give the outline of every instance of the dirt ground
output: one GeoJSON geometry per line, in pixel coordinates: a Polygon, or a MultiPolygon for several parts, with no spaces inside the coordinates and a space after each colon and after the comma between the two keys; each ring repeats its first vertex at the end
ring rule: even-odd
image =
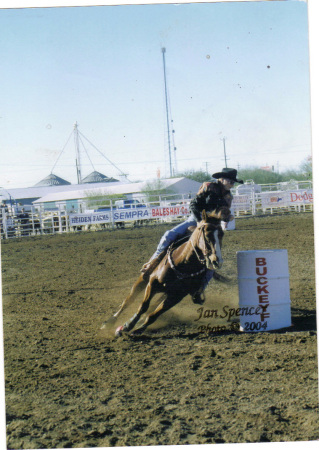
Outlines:
{"type": "MultiPolygon", "coordinates": [[[[224,265],[221,273],[231,279],[227,284],[213,281],[206,291],[205,309],[238,307],[236,252],[240,250],[276,248],[288,249],[289,258],[292,328],[269,332],[245,333],[233,329],[226,319],[212,319],[210,325],[213,331],[208,333],[199,328],[199,308],[188,296],[141,336],[114,338],[114,327],[100,330],[101,323],[115,312],[137,277],[140,268],[153,252],[160,237],[170,226],[166,225],[130,229],[26,238],[22,240],[2,241],[3,314],[7,427],[7,447],[13,449],[60,448],[223,443],[239,443],[319,440],[318,419],[318,377],[313,228],[313,217],[311,213],[236,219],[236,230],[225,233],[223,247],[224,265]]],[[[122,324],[136,309],[131,309],[116,325],[122,324]]]]}

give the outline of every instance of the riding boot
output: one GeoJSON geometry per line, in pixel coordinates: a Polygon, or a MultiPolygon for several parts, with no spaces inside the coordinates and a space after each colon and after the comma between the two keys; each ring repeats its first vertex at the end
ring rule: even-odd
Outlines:
{"type": "Polygon", "coordinates": [[[141,270],[142,271],[144,280],[146,280],[148,279],[150,275],[158,265],[163,258],[166,253],[166,251],[163,251],[158,255],[154,257],[154,256],[146,263],[143,266],[141,270]]]}

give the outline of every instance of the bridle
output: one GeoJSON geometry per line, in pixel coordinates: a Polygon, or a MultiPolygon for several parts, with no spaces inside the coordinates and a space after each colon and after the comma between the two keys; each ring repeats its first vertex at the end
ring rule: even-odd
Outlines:
{"type": "Polygon", "coordinates": [[[192,239],[190,239],[191,244],[199,262],[202,264],[206,265],[207,269],[208,268],[209,262],[209,257],[213,252],[211,245],[209,244],[205,235],[204,229],[207,224],[205,223],[199,227],[200,233],[198,240],[199,242],[201,235],[202,235],[204,243],[204,248],[202,251],[204,258],[201,258],[196,249],[194,243],[192,239]]]}
{"type": "Polygon", "coordinates": [[[178,279],[182,279],[194,277],[203,274],[209,266],[209,258],[213,252],[211,245],[209,244],[205,235],[204,229],[207,223],[203,223],[199,228],[200,235],[198,237],[198,242],[202,234],[204,244],[204,248],[202,251],[204,257],[202,259],[196,249],[191,235],[190,241],[196,256],[200,264],[204,266],[201,270],[194,273],[183,273],[179,271],[176,267],[172,258],[173,244],[169,247],[167,252],[169,265],[176,275],[178,279]]]}
{"type": "Polygon", "coordinates": [[[178,270],[175,265],[172,258],[172,253],[173,249],[171,245],[168,249],[168,261],[171,268],[174,272],[176,276],[178,279],[182,279],[191,278],[199,275],[204,273],[206,270],[206,262],[204,262],[205,266],[201,270],[194,273],[183,273],[178,270]]]}

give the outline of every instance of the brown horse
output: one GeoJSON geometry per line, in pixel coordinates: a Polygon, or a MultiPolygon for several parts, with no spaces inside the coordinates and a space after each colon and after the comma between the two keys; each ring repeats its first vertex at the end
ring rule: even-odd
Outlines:
{"type": "Polygon", "coordinates": [[[136,314],[123,325],[117,328],[115,335],[120,337],[123,332],[128,332],[133,329],[143,314],[147,312],[152,298],[156,293],[163,293],[163,299],[153,312],[147,316],[143,324],[131,334],[137,334],[142,332],[162,314],[180,302],[188,294],[192,295],[200,288],[207,269],[213,269],[220,268],[222,264],[221,245],[223,234],[220,224],[221,220],[227,220],[231,214],[227,206],[211,213],[202,212],[202,221],[191,229],[192,233],[188,241],[175,248],[171,246],[164,257],[154,269],[146,281],[142,273],[133,286],[130,293],[116,313],[111,317],[110,321],[115,321],[119,315],[136,297],[145,288],[144,298],[141,303],[136,314]]]}

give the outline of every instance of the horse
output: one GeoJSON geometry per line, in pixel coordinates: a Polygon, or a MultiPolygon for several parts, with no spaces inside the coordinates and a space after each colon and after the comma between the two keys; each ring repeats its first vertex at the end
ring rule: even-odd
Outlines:
{"type": "Polygon", "coordinates": [[[147,313],[152,297],[158,293],[162,293],[161,301],[154,311],[147,316],[143,324],[134,330],[131,334],[140,334],[162,314],[177,304],[188,294],[192,295],[200,288],[207,269],[214,269],[221,268],[223,262],[221,252],[222,237],[224,233],[220,224],[222,220],[228,220],[230,216],[230,211],[228,207],[223,207],[210,213],[202,212],[202,220],[194,227],[190,227],[192,233],[189,239],[180,245],[174,246],[174,243],[169,247],[166,254],[150,274],[147,280],[142,273],[133,286],[129,294],[121,305],[119,310],[101,327],[104,328],[107,322],[115,321],[124,309],[135,300],[138,294],[144,290],[144,297],[136,313],[123,325],[117,328],[115,333],[117,337],[132,330],[143,314],[147,313]]]}

